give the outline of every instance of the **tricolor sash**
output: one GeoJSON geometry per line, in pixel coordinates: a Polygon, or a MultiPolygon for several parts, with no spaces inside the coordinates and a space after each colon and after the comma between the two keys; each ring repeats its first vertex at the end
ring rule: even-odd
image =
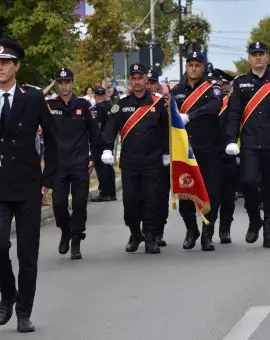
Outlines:
{"type": "Polygon", "coordinates": [[[269,93],[270,91],[270,83],[268,82],[267,82],[255,93],[246,106],[243,113],[240,125],[240,131],[241,131],[245,124],[247,120],[256,108],[269,93]]]}
{"type": "Polygon", "coordinates": [[[181,113],[188,113],[188,112],[191,108],[199,99],[213,84],[209,81],[206,81],[202,84],[193,92],[191,94],[184,102],[181,107],[180,112],[181,113]]]}
{"type": "Polygon", "coordinates": [[[161,98],[162,97],[159,97],[152,95],[153,103],[138,108],[129,118],[126,122],[121,131],[121,142],[122,144],[124,140],[128,134],[139,121],[156,105],[161,98]]]}
{"type": "Polygon", "coordinates": [[[225,95],[227,96],[224,96],[223,100],[223,104],[221,109],[219,113],[219,116],[221,116],[221,115],[226,109],[228,104],[229,96],[230,95],[225,95]]]}

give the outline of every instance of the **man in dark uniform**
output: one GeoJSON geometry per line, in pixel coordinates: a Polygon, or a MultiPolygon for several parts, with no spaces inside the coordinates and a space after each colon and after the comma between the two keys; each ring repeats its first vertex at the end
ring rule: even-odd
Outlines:
{"type": "Polygon", "coordinates": [[[30,320],[32,311],[36,287],[37,269],[40,233],[42,193],[44,200],[48,189],[53,187],[55,173],[57,169],[58,155],[58,148],[56,140],[56,129],[41,91],[29,86],[21,87],[16,82],[16,74],[20,67],[20,62],[24,57],[24,50],[13,41],[6,39],[0,39],[0,182],[0,283],[2,299],[0,303],[0,325],[6,324],[10,319],[13,313],[13,306],[16,302],[16,311],[18,319],[17,331],[22,332],[33,332],[35,329],[30,320]],[[18,293],[16,289],[16,285],[9,254],[11,225],[14,215],[16,224],[17,238],[17,249],[19,265],[18,293]],[[39,157],[35,145],[36,135],[39,125],[43,128],[45,147],[45,168],[42,175],[39,157]]]}
{"type": "Polygon", "coordinates": [[[114,160],[112,152],[116,136],[120,131],[122,144],[120,163],[120,167],[122,171],[123,200],[124,206],[124,219],[126,224],[130,229],[131,235],[126,248],[126,252],[134,252],[138,249],[139,245],[144,239],[140,229],[140,222],[142,221],[145,234],[145,252],[153,254],[160,253],[160,249],[157,245],[156,240],[156,234],[158,230],[159,215],[158,212],[158,194],[162,164],[168,165],[167,160],[163,161],[162,155],[168,155],[169,151],[168,126],[168,116],[164,99],[159,96],[153,96],[147,89],[147,84],[148,80],[145,67],[140,64],[133,64],[130,68],[130,82],[133,92],[128,96],[120,100],[119,105],[114,105],[111,110],[111,114],[107,123],[104,136],[105,142],[105,149],[102,156],[102,161],[106,164],[113,164],[114,160]]]}
{"type": "Polygon", "coordinates": [[[262,223],[260,213],[260,193],[259,188],[260,180],[263,187],[264,219],[264,239],[263,246],[270,249],[270,94],[270,72],[267,66],[269,58],[266,45],[260,42],[256,42],[249,45],[249,54],[248,58],[251,69],[248,73],[235,78],[229,101],[228,112],[228,119],[226,131],[228,136],[228,145],[225,151],[230,155],[236,155],[240,152],[237,142],[240,133],[241,153],[240,157],[241,178],[246,207],[249,218],[249,227],[246,236],[246,242],[253,243],[257,241],[262,223]]]}
{"type": "MultiPolygon", "coordinates": [[[[187,56],[186,70],[187,74],[187,80],[177,85],[173,90],[182,119],[187,131],[194,153],[202,174],[210,200],[211,210],[206,216],[210,224],[203,224],[201,243],[203,251],[211,251],[215,250],[212,238],[214,231],[214,224],[217,218],[220,198],[220,183],[222,170],[221,147],[221,134],[219,118],[219,114],[222,104],[222,90],[215,80],[203,76],[205,68],[205,62],[204,55],[199,52],[193,52],[187,56]]],[[[195,207],[192,201],[179,200],[179,209],[180,213],[183,218],[187,228],[187,232],[183,247],[185,249],[193,249],[200,234],[196,219],[196,212],[195,207]]]]}
{"type": "MultiPolygon", "coordinates": [[[[167,245],[165,240],[163,240],[164,232],[164,228],[166,224],[169,213],[169,203],[170,181],[170,167],[168,163],[168,166],[164,166],[161,170],[161,177],[158,198],[159,196],[159,230],[156,238],[158,246],[165,246],[167,245]]],[[[157,71],[153,69],[150,69],[147,75],[148,77],[148,83],[147,87],[152,94],[157,94],[159,89],[159,75],[157,71]]]]}
{"type": "Polygon", "coordinates": [[[223,104],[219,114],[222,134],[223,134],[222,151],[223,172],[222,173],[221,185],[220,216],[219,235],[221,244],[226,244],[231,243],[231,238],[230,234],[231,226],[235,209],[236,191],[237,187],[238,177],[236,163],[236,156],[230,156],[225,153],[225,149],[227,145],[227,137],[225,132],[227,115],[227,108],[229,96],[229,92],[231,87],[231,82],[233,81],[234,77],[233,77],[221,70],[215,68],[214,75],[222,87],[223,91],[223,104]]]}
{"type": "MultiPolygon", "coordinates": [[[[100,150],[100,155],[95,163],[95,169],[98,177],[99,183],[100,195],[96,198],[92,199],[93,202],[100,202],[113,201],[117,200],[116,196],[115,177],[115,172],[113,166],[109,164],[104,164],[101,160],[101,156],[103,151],[102,144],[100,150]]],[[[94,91],[96,101],[96,105],[90,108],[92,114],[96,116],[98,122],[100,134],[102,139],[103,139],[104,130],[109,116],[110,112],[112,106],[110,102],[106,100],[106,92],[104,88],[100,86],[97,86],[94,91]]]]}
{"type": "Polygon", "coordinates": [[[60,159],[57,177],[53,193],[53,206],[57,227],[61,228],[62,234],[59,246],[59,254],[66,254],[69,250],[69,243],[71,238],[71,260],[82,259],[80,248],[81,240],[85,238],[85,227],[87,216],[87,202],[89,191],[89,176],[88,169],[94,165],[93,162],[98,155],[99,151],[99,145],[97,137],[98,133],[98,125],[94,115],[92,116],[89,109],[90,105],[86,99],[77,97],[72,91],[74,76],[71,70],[63,68],[56,71],[56,86],[59,96],[53,99],[49,99],[47,102],[51,110],[51,114],[57,126],[59,138],[60,150],[60,159]],[[68,208],[68,199],[71,188],[72,199],[72,214],[70,215],[68,208]],[[89,160],[89,142],[91,150],[91,157],[89,160]]]}

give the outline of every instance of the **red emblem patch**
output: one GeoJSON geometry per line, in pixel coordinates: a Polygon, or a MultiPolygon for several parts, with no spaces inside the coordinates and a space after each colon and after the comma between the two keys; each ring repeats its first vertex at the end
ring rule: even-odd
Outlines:
{"type": "Polygon", "coordinates": [[[82,110],[81,109],[77,109],[76,112],[77,115],[82,115],[82,110]]]}

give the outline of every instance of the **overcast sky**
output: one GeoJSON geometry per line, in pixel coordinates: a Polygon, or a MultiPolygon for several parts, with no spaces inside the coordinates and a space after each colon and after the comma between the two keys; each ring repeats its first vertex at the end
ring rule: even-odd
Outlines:
{"type": "MultiPolygon", "coordinates": [[[[212,31],[211,38],[209,44],[209,61],[213,63],[214,67],[222,69],[235,70],[234,62],[242,57],[246,57],[246,47],[249,37],[249,33],[253,27],[257,26],[259,20],[267,16],[270,16],[270,0],[193,0],[193,13],[202,15],[208,20],[211,25],[212,31]]],[[[171,79],[176,79],[176,77],[179,73],[179,59],[177,59],[176,63],[171,67],[165,70],[164,75],[168,76],[171,79]]],[[[182,0],[184,6],[186,0],[182,0]]],[[[164,79],[163,75],[160,79],[164,79]]]]}

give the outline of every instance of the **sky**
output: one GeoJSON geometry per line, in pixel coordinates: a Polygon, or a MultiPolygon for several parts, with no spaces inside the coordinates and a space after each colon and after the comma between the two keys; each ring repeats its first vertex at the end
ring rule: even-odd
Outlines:
{"type": "MultiPolygon", "coordinates": [[[[208,55],[209,62],[213,64],[215,68],[236,71],[234,61],[239,60],[241,57],[246,58],[246,48],[252,28],[256,27],[260,19],[270,15],[270,0],[193,0],[192,9],[193,14],[198,14],[204,17],[210,23],[212,32],[210,36],[208,55]]],[[[176,56],[174,64],[164,70],[163,75],[159,80],[163,80],[167,77],[172,80],[179,79],[179,58],[176,56]]],[[[91,14],[91,9],[87,5],[87,14],[91,14]]],[[[182,0],[182,6],[185,6],[185,0],[182,0]]],[[[178,0],[174,1],[178,4],[178,0]]]]}
{"type": "MultiPolygon", "coordinates": [[[[210,62],[217,68],[236,71],[233,61],[239,60],[241,57],[245,58],[247,42],[250,36],[250,31],[258,24],[259,20],[270,15],[270,0],[193,0],[192,13],[201,15],[207,19],[211,26],[212,32],[210,37],[208,57],[210,62]]],[[[170,79],[179,79],[179,58],[176,58],[176,62],[165,70],[161,80],[167,77],[170,79]]],[[[185,0],[182,0],[183,5],[185,5],[185,0]]]]}

